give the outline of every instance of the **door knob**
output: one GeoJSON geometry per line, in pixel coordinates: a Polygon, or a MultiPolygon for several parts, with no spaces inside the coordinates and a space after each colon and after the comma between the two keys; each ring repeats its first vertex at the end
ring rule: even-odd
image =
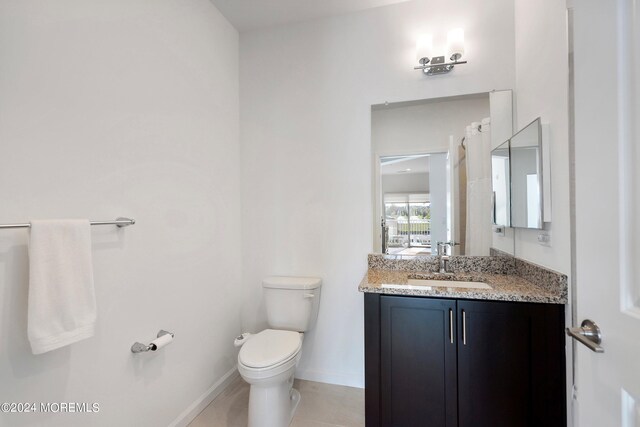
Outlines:
{"type": "Polygon", "coordinates": [[[597,353],[604,353],[604,349],[600,346],[601,342],[601,332],[596,323],[591,320],[587,319],[582,322],[581,327],[567,328],[566,331],[568,335],[577,340],[586,346],[591,350],[597,353]]]}

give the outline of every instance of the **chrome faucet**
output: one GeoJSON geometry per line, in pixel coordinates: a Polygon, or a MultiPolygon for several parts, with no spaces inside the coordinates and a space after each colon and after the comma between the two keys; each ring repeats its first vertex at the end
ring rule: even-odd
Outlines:
{"type": "Polygon", "coordinates": [[[440,258],[440,264],[439,273],[443,274],[450,273],[449,269],[449,265],[450,257],[447,255],[441,255],[440,258]]]}
{"type": "Polygon", "coordinates": [[[459,244],[452,241],[447,242],[437,242],[437,254],[439,257],[439,273],[451,273],[449,270],[449,265],[450,257],[447,253],[447,247],[451,248],[453,246],[459,244]]]}
{"type": "Polygon", "coordinates": [[[436,243],[437,247],[437,255],[440,256],[446,255],[447,251],[446,248],[449,243],[447,242],[441,242],[439,241],[436,243]]]}

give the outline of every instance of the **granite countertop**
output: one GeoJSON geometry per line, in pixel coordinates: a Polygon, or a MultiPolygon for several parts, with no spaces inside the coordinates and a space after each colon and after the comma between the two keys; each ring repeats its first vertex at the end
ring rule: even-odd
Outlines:
{"type": "Polygon", "coordinates": [[[544,281],[536,281],[536,283],[516,274],[499,274],[483,272],[460,272],[443,274],[431,272],[423,272],[412,270],[398,270],[369,268],[357,289],[362,292],[368,293],[449,298],[506,301],[563,304],[567,304],[567,288],[544,281]],[[493,289],[458,288],[448,287],[408,286],[407,281],[411,279],[437,279],[467,281],[483,282],[490,285],[493,289]],[[385,284],[407,286],[398,288],[388,288],[381,286],[385,284]]]}

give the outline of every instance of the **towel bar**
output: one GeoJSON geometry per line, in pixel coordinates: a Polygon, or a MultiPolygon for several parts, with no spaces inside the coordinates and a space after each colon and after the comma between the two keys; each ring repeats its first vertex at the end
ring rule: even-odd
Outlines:
{"type": "MultiPolygon", "coordinates": [[[[135,224],[135,219],[132,219],[123,217],[119,217],[114,221],[91,221],[89,225],[115,225],[119,227],[124,227],[135,224]]],[[[17,223],[15,224],[0,224],[0,229],[23,228],[27,228],[31,227],[31,223],[17,223]]]]}

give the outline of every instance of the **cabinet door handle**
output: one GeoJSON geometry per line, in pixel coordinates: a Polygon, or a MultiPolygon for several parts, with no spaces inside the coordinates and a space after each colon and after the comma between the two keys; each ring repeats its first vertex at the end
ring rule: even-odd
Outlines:
{"type": "Polygon", "coordinates": [[[463,345],[466,345],[466,314],[464,310],[462,310],[462,333],[463,345]]]}
{"type": "Polygon", "coordinates": [[[449,311],[449,333],[450,343],[452,344],[454,343],[454,339],[453,322],[454,322],[453,317],[453,309],[450,308],[449,311]]]}

